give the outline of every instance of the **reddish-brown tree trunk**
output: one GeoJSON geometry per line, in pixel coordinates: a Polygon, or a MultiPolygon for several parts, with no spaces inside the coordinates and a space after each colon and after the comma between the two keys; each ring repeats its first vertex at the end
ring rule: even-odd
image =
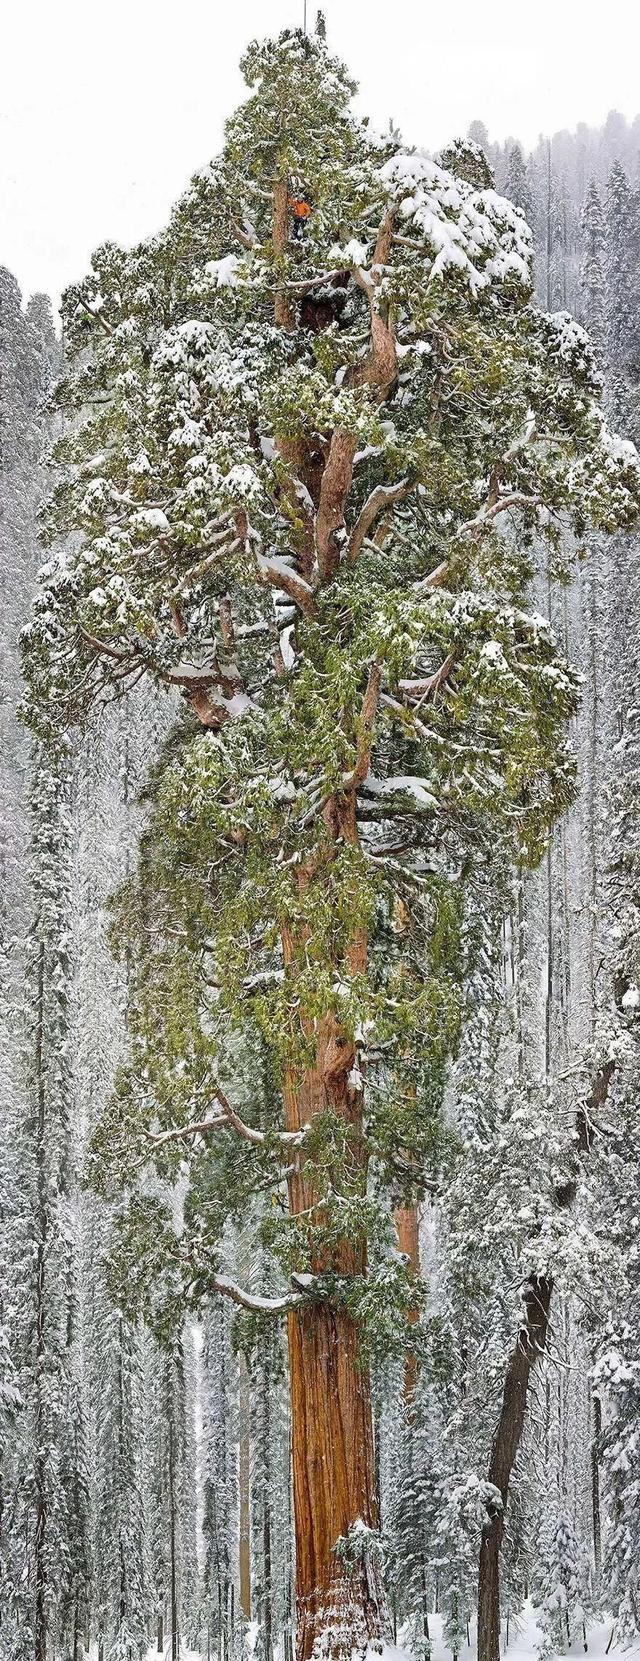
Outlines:
{"type": "MultiPolygon", "coordinates": [[[[341,1307],[320,1301],[288,1317],[292,1436],[292,1470],[296,1551],[297,1661],[306,1661],[322,1634],[323,1653],[335,1657],[350,1655],[353,1647],[386,1634],[387,1626],[383,1591],[375,1566],[365,1560],[349,1569],[335,1549],[358,1521],[374,1530],[378,1525],[372,1408],[369,1373],[358,1352],[358,1326],[341,1307]]],[[[363,1187],[367,1177],[361,1136],[362,1096],[347,1082],[355,1055],[334,1020],[328,1017],[318,1035],[318,1066],[303,1078],[288,1081],[285,1096],[288,1128],[295,1130],[329,1106],[349,1123],[355,1160],[360,1159],[363,1187]]],[[[313,1263],[317,1274],[329,1269],[346,1277],[366,1272],[366,1255],[345,1242],[313,1263]]],[[[291,1213],[303,1214],[314,1201],[313,1189],[305,1179],[304,1166],[289,1182],[291,1213]]]]}
{"type": "Polygon", "coordinates": [[[322,1306],[289,1315],[289,1353],[291,1386],[293,1490],[296,1547],[297,1661],[306,1661],[322,1633],[324,1652],[350,1656],[352,1649],[380,1636],[386,1629],[381,1589],[375,1569],[364,1561],[350,1570],[335,1552],[335,1545],[360,1520],[371,1529],[378,1525],[370,1387],[367,1369],[358,1364],[358,1335],[354,1323],[340,1310],[322,1306]]]}
{"type": "MultiPolygon", "coordinates": [[[[395,1214],[396,1231],[399,1251],[404,1254],[414,1275],[418,1277],[420,1273],[419,1234],[419,1216],[417,1203],[410,1206],[398,1208],[395,1214]]],[[[414,1399],[417,1382],[418,1370],[415,1350],[408,1348],[406,1353],[404,1371],[404,1392],[405,1406],[409,1410],[414,1399]]],[[[415,1325],[418,1320],[418,1309],[410,1311],[407,1318],[410,1325],[415,1325]]]]}
{"type": "MultiPolygon", "coordinates": [[[[274,182],[273,197],[272,241],[274,253],[278,261],[282,261],[287,252],[289,240],[289,223],[288,182],[285,175],[274,182]]],[[[293,315],[290,300],[284,285],[277,288],[274,300],[274,320],[277,326],[289,331],[293,326],[293,315]]]]}
{"type": "MultiPolygon", "coordinates": [[[[292,1435],[292,1468],[296,1551],[297,1661],[306,1661],[320,1639],[324,1654],[335,1658],[350,1655],[354,1647],[387,1635],[388,1625],[381,1576],[366,1554],[348,1565],[335,1549],[358,1521],[373,1530],[378,1524],[370,1376],[358,1353],[358,1327],[341,1306],[320,1300],[288,1316],[292,1435]]],[[[366,1186],[366,1157],[362,1132],[362,1088],[352,1074],[355,1058],[354,1045],[331,1014],[317,1025],[315,1066],[304,1074],[288,1074],[284,1094],[287,1128],[295,1131],[328,1108],[347,1123],[354,1172],[363,1193],[366,1186]]],[[[313,1268],[318,1275],[329,1270],[346,1277],[366,1273],[366,1251],[342,1241],[329,1253],[314,1255],[313,1268]]],[[[328,804],[324,818],[332,837],[356,840],[354,790],[328,804]]],[[[312,1182],[306,1179],[304,1161],[289,1181],[290,1213],[302,1215],[317,1201],[312,1182]]],[[[351,942],[347,956],[351,971],[366,966],[367,939],[361,932],[351,942]]],[[[296,944],[288,935],[284,940],[285,961],[295,960],[296,944]]],[[[301,884],[317,879],[319,874],[301,871],[301,884]]]]}
{"type": "MultiPolygon", "coordinates": [[[[365,1552],[350,1568],[334,1549],[358,1522],[376,1529],[378,1520],[370,1378],[358,1354],[358,1328],[342,1306],[319,1300],[288,1316],[292,1433],[292,1456],[296,1566],[298,1661],[306,1661],[320,1638],[325,1656],[349,1656],[355,1646],[388,1635],[389,1627],[379,1573],[365,1552]]],[[[366,1192],[366,1154],[362,1128],[362,1085],[354,1074],[355,1046],[333,1015],[317,1024],[306,1022],[307,1036],[315,1042],[315,1062],[305,1074],[290,1072],[284,1083],[286,1128],[295,1131],[328,1109],[346,1121],[356,1187],[366,1192]]],[[[307,516],[301,559],[307,577],[317,568],[321,584],[331,581],[339,562],[357,440],[337,428],[323,464],[314,461],[310,446],[294,455],[289,445],[282,450],[309,491],[317,512],[307,516]]],[[[359,279],[366,290],[370,311],[371,343],[367,357],[353,370],[353,385],[371,385],[382,402],[398,371],[392,326],[376,303],[376,290],[391,246],[392,214],[387,212],[376,243],[373,276],[359,279]]],[[[361,711],[356,760],[348,787],[325,804],[324,820],[330,843],[357,842],[356,793],[367,772],[381,678],[380,666],[372,664],[361,711]]],[[[288,180],[280,176],[273,185],[272,243],[278,274],[274,310],[276,324],[289,331],[295,316],[283,276],[289,240],[288,180]]],[[[312,1268],[318,1275],[330,1270],[345,1278],[366,1273],[366,1252],[342,1241],[329,1254],[312,1250],[312,1268]]],[[[290,1214],[302,1216],[318,1202],[311,1183],[306,1180],[303,1155],[298,1170],[288,1179],[290,1214]]],[[[354,973],[366,971],[368,942],[364,930],[355,930],[342,966],[354,973]]],[[[331,861],[330,847],[298,870],[301,887],[320,880],[331,861]]],[[[304,941],[283,927],[284,960],[294,969],[304,941]]]]}

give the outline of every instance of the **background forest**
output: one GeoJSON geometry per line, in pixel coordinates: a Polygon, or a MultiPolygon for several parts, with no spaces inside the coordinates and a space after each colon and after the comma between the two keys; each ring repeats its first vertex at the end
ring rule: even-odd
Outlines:
{"type": "MultiPolygon", "coordinates": [[[[95,1653],[127,1661],[148,1651],[292,1660],[295,1638],[287,1360],[283,1332],[213,1292],[204,1311],[150,1330],[114,1287],[113,1250],[122,1240],[125,1199],[95,1174],[96,1135],[124,1058],[132,979],[126,949],[116,961],[108,940],[110,896],[131,877],[148,811],[148,787],[174,720],[169,695],[138,685],[59,755],[29,735],[16,713],[22,694],[18,635],[27,621],[39,565],[38,514],[49,489],[48,454],[66,419],[50,397],[65,360],[45,297],[23,301],[10,272],[0,271],[0,576],[1,594],[0,1014],[3,1060],[0,1094],[0,1649],[4,1661],[95,1653]]],[[[491,1449],[518,1340],[523,1281],[533,1288],[539,1338],[526,1358],[530,1384],[502,1539],[503,1642],[530,1597],[548,1652],[560,1653],[605,1615],[619,1645],[640,1640],[640,1332],[638,1235],[640,1008],[638,961],[640,571],[638,535],[588,536],[588,555],[555,587],[541,561],[533,598],[582,678],[572,737],[579,763],[579,797],[558,822],[537,870],[518,876],[495,861],[469,896],[464,928],[474,947],[466,992],[470,1014],[445,1087],[451,1154],[425,1171],[419,1190],[419,1240],[412,1205],[396,1208],[400,1247],[425,1280],[424,1302],[405,1356],[372,1335],[371,1356],[380,1537],[395,1638],[425,1657],[434,1634],[458,1658],[472,1637],[487,1485],[501,1486],[491,1449]],[[567,1181],[564,1158],[579,1102],[587,1105],[579,1165],[567,1181]]],[[[536,291],[546,311],[567,310],[590,331],[605,380],[605,410],[621,436],[640,441],[640,126],[612,113],[602,129],[557,133],[526,156],[516,142],[496,147],[478,120],[468,136],[487,155],[498,189],[520,207],[534,230],[536,291]]],[[[267,1184],[224,1229],[224,1273],[262,1293],[272,1267],[256,1248],[256,1223],[274,1204],[267,1184]]],[[[160,1200],[171,1176],[173,1206],[187,1177],[178,1164],[150,1179],[160,1200]]],[[[258,1046],[251,1063],[264,1090],[264,1059],[258,1046]]]]}

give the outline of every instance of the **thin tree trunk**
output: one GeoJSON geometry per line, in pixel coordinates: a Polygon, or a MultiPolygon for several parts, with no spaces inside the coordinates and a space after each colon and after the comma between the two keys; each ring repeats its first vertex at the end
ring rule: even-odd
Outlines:
{"type": "Polygon", "coordinates": [[[178,1614],[176,1548],[175,1464],[174,1459],[174,1439],[173,1424],[170,1419],[169,1426],[169,1486],[170,1508],[170,1571],[171,1593],[171,1649],[172,1661],[178,1661],[179,1653],[179,1637],[178,1614]]]}
{"type": "Polygon", "coordinates": [[[251,1453],[250,1410],[250,1390],[248,1368],[242,1353],[239,1358],[239,1460],[238,1469],[239,1491],[239,1578],[240,1608],[247,1622],[251,1621],[251,1561],[250,1538],[250,1475],[251,1453]]]}
{"type": "Polygon", "coordinates": [[[76,1592],[74,1607],[73,1642],[73,1661],[78,1661],[80,1638],[80,1626],[79,1597],[76,1592]]]}
{"type": "Polygon", "coordinates": [[[263,1383],[264,1488],[263,1501],[262,1532],[263,1560],[263,1582],[262,1619],[264,1638],[264,1651],[265,1661],[273,1661],[273,1606],[272,1561],[271,1500],[271,1473],[270,1444],[271,1430],[270,1407],[271,1371],[269,1367],[264,1374],[263,1383]]]}
{"type": "Polygon", "coordinates": [[[273,1655],[273,1644],[272,1633],[273,1629],[272,1608],[272,1563],[271,1540],[271,1507],[268,1492],[265,1498],[263,1518],[263,1551],[264,1573],[263,1625],[264,1639],[264,1652],[266,1661],[272,1661],[273,1655]]]}
{"type": "Polygon", "coordinates": [[[593,1406],[593,1435],[591,1445],[592,1505],[593,1535],[594,1563],[596,1579],[599,1580],[601,1572],[602,1546],[600,1499],[600,1481],[599,1464],[600,1442],[602,1427],[602,1411],[601,1400],[598,1394],[594,1393],[592,1398],[593,1406]]]}
{"type": "Polygon", "coordinates": [[[553,1283],[549,1277],[533,1276],[527,1284],[524,1294],[525,1317],[508,1364],[500,1415],[493,1441],[487,1478],[498,1490],[502,1502],[491,1509],[482,1531],[480,1553],[478,1593],[478,1661],[499,1661],[500,1614],[499,1560],[504,1528],[504,1514],[508,1498],[509,1484],[523,1429],[531,1371],[546,1346],[550,1303],[553,1283]]]}
{"type": "Polygon", "coordinates": [[[293,1661],[293,1608],[294,1586],[294,1569],[292,1551],[293,1543],[292,1490],[292,1447],[291,1428],[289,1422],[286,1495],[287,1511],[287,1531],[284,1570],[284,1614],[285,1620],[284,1643],[285,1661],[293,1661]]]}
{"type": "Polygon", "coordinates": [[[547,155],[547,191],[546,214],[546,308],[549,313],[552,309],[551,275],[552,255],[552,219],[551,215],[552,203],[552,174],[551,151],[551,142],[549,139],[547,155]]]}
{"type": "Polygon", "coordinates": [[[44,943],[40,942],[38,963],[37,1008],[35,1059],[38,1109],[36,1155],[38,1222],[38,1239],[36,1263],[36,1422],[35,1497],[34,1572],[34,1661],[47,1661],[47,1613],[46,1540],[48,1516],[45,1461],[46,1436],[44,1419],[45,1319],[45,1275],[47,1232],[47,1209],[45,1151],[45,1096],[43,1051],[44,1039],[44,943]]]}

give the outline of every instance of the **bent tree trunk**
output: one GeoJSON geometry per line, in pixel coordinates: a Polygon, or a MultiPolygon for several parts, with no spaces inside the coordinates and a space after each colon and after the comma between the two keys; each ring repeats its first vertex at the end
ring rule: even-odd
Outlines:
{"type": "MultiPolygon", "coordinates": [[[[553,1282],[551,1277],[531,1275],[524,1289],[524,1320],[508,1364],[500,1416],[493,1441],[487,1479],[499,1490],[502,1505],[487,1517],[481,1538],[478,1597],[478,1661],[499,1661],[500,1611],[499,1562],[510,1479],[523,1430],[528,1388],[532,1369],[546,1347],[553,1282]]],[[[572,1207],[576,1200],[578,1170],[585,1156],[590,1152],[597,1125],[595,1115],[605,1104],[616,1065],[615,1058],[607,1057],[595,1074],[587,1100],[579,1105],[576,1120],[576,1141],[574,1167],[566,1181],[555,1184],[554,1202],[559,1211],[572,1207]]]]}
{"type": "Polygon", "coordinates": [[[531,1371],[546,1345],[553,1282],[549,1277],[532,1276],[526,1285],[524,1293],[524,1319],[508,1364],[500,1414],[493,1440],[487,1478],[499,1491],[501,1503],[490,1510],[482,1531],[480,1551],[478,1595],[478,1661],[499,1661],[500,1613],[499,1563],[504,1527],[504,1514],[508,1498],[509,1484],[523,1430],[531,1371]]]}

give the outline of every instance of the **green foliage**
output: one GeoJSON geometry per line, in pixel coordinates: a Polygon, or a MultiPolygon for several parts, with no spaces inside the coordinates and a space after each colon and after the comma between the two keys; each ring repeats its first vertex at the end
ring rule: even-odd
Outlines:
{"type": "Polygon", "coordinates": [[[492,190],[481,151],[456,144],[438,166],[391,135],[379,144],[349,111],[352,82],[323,39],[294,31],[248,49],[242,64],[250,95],[228,124],[223,155],[194,180],[162,233],[128,254],[108,244],[97,251],[88,278],[64,297],[71,366],[58,400],[72,418],[58,447],[56,484],[45,526],[52,546],[25,641],[28,719],[48,735],[146,678],[180,693],[188,706],[151,780],[139,865],[114,905],[113,940],[127,960],[131,1051],[93,1149],[94,1181],[131,1186],[131,1165],[152,1158],[161,1177],[190,1176],[178,1233],[149,1198],[135,1198],[123,1223],[117,1280],[156,1322],[205,1287],[223,1252],[224,1224],[258,1195],[264,1199],[263,1242],[282,1276],[327,1272],[332,1292],[385,1347],[416,1293],[404,1264],[393,1257],[391,1207],[439,1171],[452,1152],[440,1119],[446,1072],[465,1018],[474,945],[466,926],[466,893],[487,862],[535,864],[576,786],[567,734],[579,688],[545,621],[528,610],[527,587],[542,555],[560,577],[568,572],[567,533],[632,525],[640,503],[638,456],[608,433],[598,402],[600,384],[587,336],[567,316],[543,317],[532,301],[530,234],[520,212],[492,190]],[[284,1187],[294,1172],[284,1113],[313,1073],[329,1033],[347,1061],[340,1101],[322,1076],[311,1124],[295,1151],[312,1197],[290,1216],[284,1187]],[[312,207],[301,239],[288,235],[286,197],[304,189],[312,207]],[[370,366],[381,331],[393,349],[393,372],[381,377],[370,366]],[[324,489],[336,452],[342,459],[342,491],[324,489]],[[223,1084],[244,1132],[215,1107],[223,1084]],[[347,1285],[340,1258],[350,1253],[356,1270],[347,1285]],[[197,1135],[192,1126],[218,1115],[217,1128],[197,1135]]]}

